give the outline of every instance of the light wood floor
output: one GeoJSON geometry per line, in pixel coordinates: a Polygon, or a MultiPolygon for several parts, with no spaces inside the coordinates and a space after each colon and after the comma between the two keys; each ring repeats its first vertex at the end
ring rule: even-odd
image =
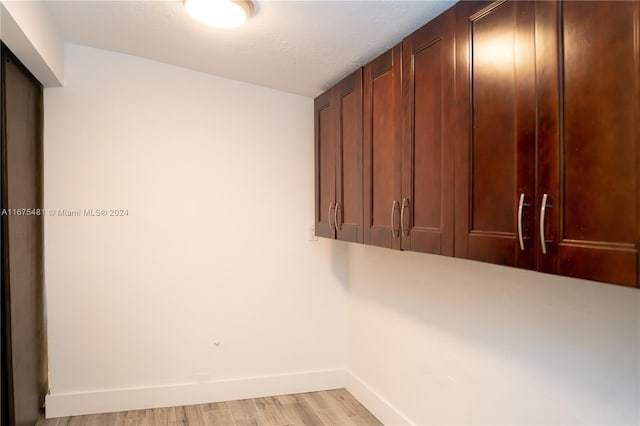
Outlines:
{"type": "Polygon", "coordinates": [[[42,420],[37,426],[61,426],[65,425],[84,426],[143,426],[168,426],[179,425],[202,426],[206,425],[245,426],[325,425],[330,426],[355,425],[383,425],[345,389],[336,390],[233,401],[177,407],[153,409],[42,420]]]}

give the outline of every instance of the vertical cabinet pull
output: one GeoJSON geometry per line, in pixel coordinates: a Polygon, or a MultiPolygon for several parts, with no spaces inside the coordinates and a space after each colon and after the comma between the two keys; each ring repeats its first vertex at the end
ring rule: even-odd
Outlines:
{"type": "Polygon", "coordinates": [[[403,237],[404,236],[408,236],[409,232],[409,226],[408,224],[405,228],[405,208],[409,208],[409,201],[407,198],[403,198],[402,202],[400,219],[401,223],[401,228],[403,237]]]}
{"type": "Polygon", "coordinates": [[[517,224],[518,236],[520,248],[523,252],[525,249],[524,240],[522,226],[522,218],[524,202],[525,198],[525,194],[521,193],[520,195],[518,207],[517,224]]]}
{"type": "Polygon", "coordinates": [[[392,237],[394,238],[399,237],[399,228],[398,231],[395,227],[395,213],[398,209],[399,208],[399,204],[397,200],[394,200],[392,204],[391,213],[391,225],[392,237]]]}
{"type": "Polygon", "coordinates": [[[342,216],[338,214],[338,212],[342,213],[341,210],[341,203],[342,202],[338,201],[335,206],[334,213],[334,224],[337,231],[341,231],[341,220],[339,223],[339,219],[342,216]]]}
{"type": "Polygon", "coordinates": [[[331,212],[334,207],[334,203],[332,201],[329,206],[328,213],[328,219],[329,227],[332,231],[334,228],[334,226],[331,221],[331,216],[332,218],[331,212]]]}
{"type": "Polygon", "coordinates": [[[547,203],[548,198],[548,194],[544,193],[542,199],[540,213],[540,238],[542,253],[547,255],[545,236],[545,222],[547,203]]]}

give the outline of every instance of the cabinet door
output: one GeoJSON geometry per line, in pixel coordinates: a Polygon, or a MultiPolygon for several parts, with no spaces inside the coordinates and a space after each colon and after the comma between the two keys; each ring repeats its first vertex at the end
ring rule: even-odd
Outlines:
{"type": "Polygon", "coordinates": [[[456,201],[455,256],[526,268],[535,268],[535,240],[533,236],[534,211],[532,207],[535,187],[535,87],[534,14],[534,4],[530,2],[506,1],[487,4],[460,2],[456,7],[456,92],[460,103],[457,127],[455,194],[456,201]]]}
{"type": "Polygon", "coordinates": [[[453,256],[454,239],[453,226],[454,147],[452,114],[454,107],[454,13],[451,9],[403,40],[403,155],[401,217],[403,249],[453,256]]]}
{"type": "Polygon", "coordinates": [[[638,1],[620,2],[599,2],[584,2],[542,3],[537,5],[538,62],[539,154],[540,197],[535,202],[544,226],[539,239],[547,240],[539,252],[539,269],[546,272],[631,286],[638,286],[638,245],[640,225],[640,45],[638,33],[640,26],[640,5],[638,1]],[[546,210],[543,215],[541,197],[547,194],[546,210]]]}
{"type": "Polygon", "coordinates": [[[331,91],[327,91],[314,100],[315,120],[315,193],[316,198],[315,207],[315,225],[317,237],[335,238],[334,220],[335,216],[335,169],[336,153],[335,140],[336,134],[334,124],[335,120],[331,94],[331,91]]]}
{"type": "Polygon", "coordinates": [[[363,205],[362,198],[363,194],[362,155],[362,119],[363,109],[362,86],[362,68],[358,70],[343,80],[332,89],[334,107],[336,114],[335,123],[336,137],[336,190],[335,223],[337,239],[353,242],[363,242],[363,205]]]}
{"type": "Polygon", "coordinates": [[[364,239],[367,244],[400,249],[400,208],[402,153],[401,148],[401,66],[402,52],[399,44],[364,67],[364,226],[364,239]]]}

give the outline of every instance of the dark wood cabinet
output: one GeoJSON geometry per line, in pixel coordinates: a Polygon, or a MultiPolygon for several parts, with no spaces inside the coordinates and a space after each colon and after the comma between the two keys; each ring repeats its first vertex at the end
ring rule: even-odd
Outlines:
{"type": "Polygon", "coordinates": [[[558,3],[544,2],[536,4],[537,90],[538,119],[538,195],[536,199],[539,232],[538,269],[545,272],[638,287],[638,245],[640,238],[640,41],[638,34],[640,26],[640,1],[612,2],[566,2],[558,3]]]}
{"type": "Polygon", "coordinates": [[[363,132],[362,124],[363,116],[363,103],[362,70],[360,69],[341,82],[334,88],[335,98],[336,120],[335,125],[337,136],[336,191],[335,222],[336,236],[339,240],[362,243],[364,238],[363,227],[363,132]]]}
{"type": "Polygon", "coordinates": [[[454,55],[455,49],[454,12],[450,9],[403,40],[403,98],[402,122],[403,127],[402,198],[400,202],[401,233],[402,249],[454,256],[454,140],[456,124],[454,120],[454,55]]]}
{"type": "Polygon", "coordinates": [[[401,44],[389,50],[316,99],[316,222],[318,235],[391,248],[448,255],[521,268],[635,287],[639,285],[640,193],[640,1],[546,2],[502,0],[460,2],[403,40],[401,44]]]}
{"type": "Polygon", "coordinates": [[[640,2],[529,2],[504,1],[491,3],[461,3],[456,6],[457,56],[456,88],[460,128],[456,148],[456,256],[570,276],[630,286],[638,286],[638,246],[640,231],[640,47],[637,34],[640,27],[640,2]]]}
{"type": "Polygon", "coordinates": [[[331,89],[316,98],[314,103],[315,123],[315,194],[316,198],[315,207],[315,231],[317,236],[328,238],[335,238],[335,229],[333,225],[333,214],[335,206],[335,172],[336,154],[334,124],[331,89]]]}
{"type": "Polygon", "coordinates": [[[455,256],[522,268],[535,268],[535,252],[533,232],[535,185],[535,77],[534,2],[507,1],[490,4],[486,2],[458,3],[456,10],[457,49],[456,54],[456,90],[459,104],[456,143],[456,209],[455,256]]]}
{"type": "Polygon", "coordinates": [[[316,206],[315,211],[316,235],[324,237],[353,242],[363,242],[363,227],[362,122],[363,107],[362,86],[362,70],[359,69],[332,88],[315,99],[316,206]]]}
{"type": "Polygon", "coordinates": [[[400,225],[402,172],[401,82],[402,74],[402,47],[398,45],[377,58],[364,67],[364,199],[364,242],[368,244],[396,249],[400,249],[400,225]]]}

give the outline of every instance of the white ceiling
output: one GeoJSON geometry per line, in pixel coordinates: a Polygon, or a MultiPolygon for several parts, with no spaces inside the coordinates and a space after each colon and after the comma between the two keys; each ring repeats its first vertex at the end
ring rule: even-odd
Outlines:
{"type": "Polygon", "coordinates": [[[215,29],[195,21],[186,14],[181,0],[168,1],[55,1],[46,3],[53,18],[60,28],[65,41],[138,56],[220,76],[248,82],[306,96],[315,97],[347,74],[384,52],[410,33],[452,5],[456,1],[256,1],[256,11],[243,27],[236,29],[215,29]]]}

